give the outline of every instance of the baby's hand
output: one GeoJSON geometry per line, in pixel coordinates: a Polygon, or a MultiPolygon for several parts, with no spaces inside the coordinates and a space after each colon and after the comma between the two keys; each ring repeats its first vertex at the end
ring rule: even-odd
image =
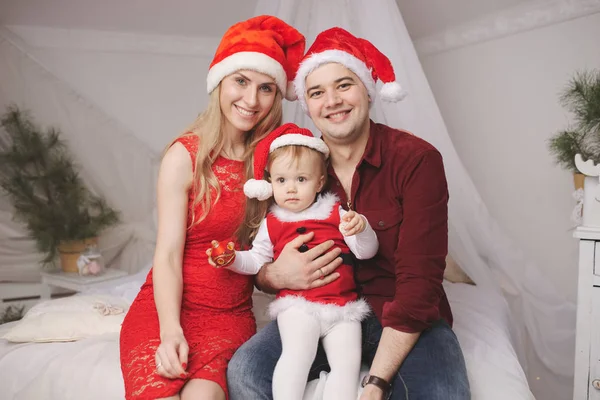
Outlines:
{"type": "Polygon", "coordinates": [[[366,227],[366,222],[364,218],[359,214],[354,211],[350,211],[343,215],[340,227],[340,232],[345,236],[351,236],[363,232],[366,227]]]}
{"type": "Polygon", "coordinates": [[[209,264],[217,268],[222,268],[227,266],[233,262],[235,258],[234,243],[230,241],[225,248],[217,241],[213,240],[211,243],[212,247],[206,250],[207,255],[209,264]],[[214,252],[214,260],[213,257],[213,250],[214,252]]]}

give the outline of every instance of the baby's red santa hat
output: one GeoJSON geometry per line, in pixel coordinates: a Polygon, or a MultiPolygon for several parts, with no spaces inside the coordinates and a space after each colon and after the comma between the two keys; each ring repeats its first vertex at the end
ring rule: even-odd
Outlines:
{"type": "Polygon", "coordinates": [[[329,156],[329,149],[323,140],[314,136],[310,129],[301,128],[292,123],[287,123],[274,130],[257,144],[254,154],[254,179],[249,179],[244,185],[244,192],[248,198],[256,198],[261,201],[266,200],[271,197],[273,193],[272,186],[267,180],[264,180],[264,174],[270,153],[279,148],[292,145],[308,147],[324,154],[326,158],[329,156]]]}
{"type": "Polygon", "coordinates": [[[397,82],[393,68],[389,59],[370,42],[364,39],[356,37],[342,28],[334,27],[320,33],[300,63],[294,82],[296,94],[304,110],[307,110],[305,98],[305,82],[307,75],[320,66],[324,64],[335,62],[343,65],[359,77],[365,86],[372,100],[376,95],[376,81],[380,80],[383,84],[380,94],[383,100],[390,102],[396,102],[402,100],[407,94],[397,82]]]}
{"type": "Polygon", "coordinates": [[[305,49],[305,38],[300,32],[283,21],[273,16],[263,15],[240,22],[230,27],[224,35],[217,49],[213,60],[209,68],[207,79],[207,90],[210,94],[219,84],[223,78],[237,71],[246,69],[266,74],[274,78],[277,85],[286,99],[292,101],[296,99],[292,82],[305,49]]]}

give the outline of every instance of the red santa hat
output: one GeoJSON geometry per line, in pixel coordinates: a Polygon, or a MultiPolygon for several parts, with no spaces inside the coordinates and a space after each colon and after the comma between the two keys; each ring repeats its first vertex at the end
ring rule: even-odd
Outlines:
{"type": "Polygon", "coordinates": [[[376,81],[381,80],[383,84],[380,94],[384,101],[395,102],[402,100],[407,94],[397,82],[393,68],[389,59],[370,42],[364,39],[356,37],[342,28],[334,27],[320,33],[300,63],[294,82],[296,94],[302,106],[306,111],[305,92],[305,82],[307,75],[320,66],[332,62],[340,63],[350,70],[359,77],[365,86],[371,99],[375,99],[376,91],[376,81]]]}
{"type": "Polygon", "coordinates": [[[207,90],[210,94],[219,84],[223,78],[239,70],[247,69],[266,74],[274,78],[277,85],[286,99],[294,101],[296,99],[292,84],[299,62],[302,58],[305,47],[305,38],[299,31],[276,17],[263,15],[236,24],[229,28],[221,40],[209,69],[207,80],[207,90]]]}
{"type": "Polygon", "coordinates": [[[292,123],[287,123],[274,130],[257,144],[254,153],[254,179],[249,179],[244,185],[244,192],[248,198],[256,198],[261,201],[266,200],[272,196],[272,186],[268,181],[264,180],[264,174],[270,153],[279,148],[292,145],[308,147],[324,154],[326,158],[329,156],[329,149],[323,140],[314,136],[310,130],[299,127],[292,123]]]}

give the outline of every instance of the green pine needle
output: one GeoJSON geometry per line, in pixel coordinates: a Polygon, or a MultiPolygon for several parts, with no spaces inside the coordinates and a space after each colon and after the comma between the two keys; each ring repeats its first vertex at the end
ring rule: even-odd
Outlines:
{"type": "Polygon", "coordinates": [[[0,120],[0,173],[0,187],[12,202],[14,209],[14,219],[25,224],[31,238],[36,241],[37,249],[45,255],[43,263],[53,262],[57,254],[57,248],[60,242],[96,237],[106,228],[118,223],[120,219],[119,213],[111,208],[104,199],[93,194],[85,185],[78,173],[78,168],[61,138],[59,130],[52,128],[43,131],[34,124],[30,116],[13,105],[8,107],[7,111],[0,120]]]}
{"type": "Polygon", "coordinates": [[[598,70],[577,72],[569,82],[560,97],[560,103],[574,115],[574,123],[571,128],[559,132],[549,139],[548,148],[553,155],[557,164],[570,171],[578,172],[573,159],[577,153],[581,154],[584,160],[592,160],[596,163],[600,163],[600,69],[598,70]]]}

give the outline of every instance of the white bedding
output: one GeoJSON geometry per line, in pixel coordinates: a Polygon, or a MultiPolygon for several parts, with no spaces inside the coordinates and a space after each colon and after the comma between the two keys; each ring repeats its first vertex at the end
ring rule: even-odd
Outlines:
{"type": "MultiPolygon", "coordinates": [[[[118,334],[107,334],[75,342],[39,344],[40,343],[13,344],[0,339],[0,400],[108,400],[125,398],[119,363],[118,334]]],[[[510,340],[507,322],[507,308],[503,299],[490,295],[479,287],[463,284],[444,283],[455,318],[454,328],[461,344],[466,360],[473,400],[529,400],[534,398],[529,389],[523,370],[519,364],[510,340]]],[[[136,293],[141,275],[126,278],[121,285],[112,287],[110,292],[132,300],[136,293]]],[[[313,381],[308,385],[305,400],[316,400],[323,382],[313,381]]],[[[0,326],[0,336],[10,327],[13,323],[0,326]]],[[[259,326],[264,320],[264,314],[258,311],[259,326]]],[[[257,303],[265,303],[265,298],[258,295],[257,303]]]]}

